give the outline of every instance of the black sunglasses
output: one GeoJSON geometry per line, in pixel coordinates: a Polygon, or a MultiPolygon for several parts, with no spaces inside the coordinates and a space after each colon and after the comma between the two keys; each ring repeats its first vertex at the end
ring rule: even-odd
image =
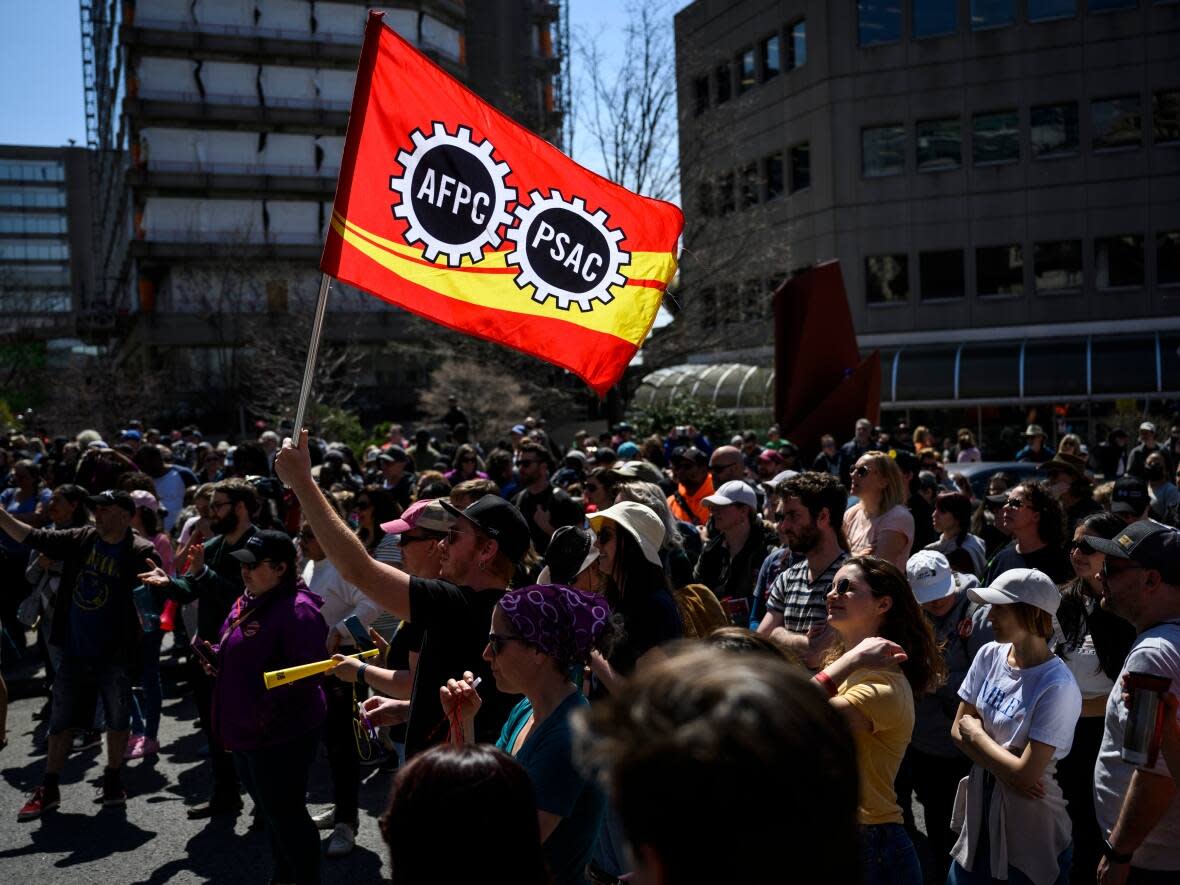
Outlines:
{"type": "Polygon", "coordinates": [[[423,542],[432,540],[429,536],[401,534],[398,541],[398,546],[403,548],[417,542],[423,542]]]}
{"type": "Polygon", "coordinates": [[[863,477],[868,475],[872,470],[866,465],[861,465],[852,470],[852,474],[859,477],[863,477]]]}
{"type": "Polygon", "coordinates": [[[274,565],[273,561],[266,559],[260,559],[253,562],[241,562],[240,564],[241,568],[247,571],[253,571],[264,563],[274,565]]]}
{"type": "Polygon", "coordinates": [[[1085,539],[1078,541],[1072,541],[1069,546],[1069,553],[1078,552],[1087,556],[1092,555],[1097,552],[1085,539]]]}
{"type": "Polygon", "coordinates": [[[528,642],[520,636],[503,636],[492,633],[488,633],[488,645],[491,651],[492,656],[496,657],[500,655],[503,649],[503,643],[513,641],[528,642]]]}
{"type": "Polygon", "coordinates": [[[833,588],[837,595],[845,595],[849,592],[850,580],[846,578],[835,581],[834,588],[833,588]]]}
{"type": "Polygon", "coordinates": [[[602,544],[610,543],[615,537],[614,533],[608,528],[604,528],[597,533],[598,542],[602,544]]]}
{"type": "Polygon", "coordinates": [[[1001,506],[1010,509],[1020,509],[1026,506],[1025,500],[1008,497],[1002,502],[1001,506]]]}

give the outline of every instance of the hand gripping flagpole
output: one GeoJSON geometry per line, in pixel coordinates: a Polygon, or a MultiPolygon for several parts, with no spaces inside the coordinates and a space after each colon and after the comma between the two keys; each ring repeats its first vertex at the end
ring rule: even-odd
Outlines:
{"type": "Polygon", "coordinates": [[[302,384],[294,420],[292,439],[298,445],[314,378],[314,373],[318,357],[319,344],[321,339],[329,293],[331,289],[332,277],[325,272],[322,276],[302,384]]]}

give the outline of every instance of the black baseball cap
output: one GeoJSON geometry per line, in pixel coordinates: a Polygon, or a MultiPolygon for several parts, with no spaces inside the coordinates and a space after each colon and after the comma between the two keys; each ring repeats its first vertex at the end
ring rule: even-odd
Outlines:
{"type": "Polygon", "coordinates": [[[378,460],[389,462],[405,462],[409,461],[409,456],[403,447],[393,445],[383,451],[378,456],[378,460]]]}
{"type": "Polygon", "coordinates": [[[459,510],[444,499],[439,499],[439,503],[453,516],[465,518],[498,543],[500,550],[514,563],[520,562],[531,545],[531,536],[528,524],[521,512],[511,503],[497,495],[487,495],[473,503],[464,510],[459,510]]]}
{"type": "Polygon", "coordinates": [[[243,563],[253,563],[263,560],[269,560],[273,562],[294,563],[296,559],[296,550],[293,540],[284,532],[272,530],[258,530],[250,537],[242,548],[231,552],[231,556],[243,563]]]}
{"type": "Polygon", "coordinates": [[[673,463],[680,461],[687,461],[700,465],[707,465],[709,460],[708,456],[701,450],[695,446],[680,446],[673,449],[669,459],[673,463]]]}
{"type": "Polygon", "coordinates": [[[1158,570],[1167,584],[1180,584],[1180,532],[1165,525],[1148,520],[1141,520],[1131,524],[1111,540],[1089,535],[1086,539],[1095,550],[1116,558],[1130,560],[1151,569],[1158,570]]]}
{"type": "Polygon", "coordinates": [[[132,514],[136,512],[136,506],[129,493],[123,490],[113,489],[88,497],[88,501],[91,507],[106,506],[117,506],[132,514]]]}
{"type": "Polygon", "coordinates": [[[1131,514],[1137,516],[1142,515],[1150,503],[1150,497],[1146,481],[1134,476],[1125,476],[1116,480],[1112,494],[1110,511],[1117,514],[1131,514]]]}
{"type": "Polygon", "coordinates": [[[579,526],[567,525],[557,528],[552,537],[545,556],[545,565],[548,570],[547,581],[538,581],[542,583],[570,584],[599,556],[595,544],[595,537],[592,532],[579,526]]]}

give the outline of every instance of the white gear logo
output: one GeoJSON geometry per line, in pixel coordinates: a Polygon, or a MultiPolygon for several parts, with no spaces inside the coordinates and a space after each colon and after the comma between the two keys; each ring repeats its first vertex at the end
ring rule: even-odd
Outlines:
{"type": "Polygon", "coordinates": [[[501,245],[500,228],[514,222],[507,206],[516,200],[516,189],[507,186],[506,180],[511,171],[507,162],[497,162],[493,157],[494,147],[488,139],[475,144],[470,127],[459,126],[455,135],[449,134],[444,123],[435,122],[430,136],[417,129],[411,134],[414,149],[399,151],[397,158],[403,173],[390,176],[389,189],[400,194],[401,200],[393,209],[393,214],[407,222],[406,243],[422,243],[424,258],[435,262],[441,255],[449,266],[458,267],[464,255],[475,262],[481,261],[485,248],[501,245]]]}
{"type": "Polygon", "coordinates": [[[531,285],[535,289],[532,299],[540,304],[552,297],[560,310],[568,310],[575,302],[582,312],[593,311],[595,301],[608,305],[614,298],[610,288],[625,285],[628,281],[619,268],[630,263],[630,253],[619,248],[625,232],[608,227],[609,216],[602,208],[590,214],[583,199],[578,196],[566,201],[560,191],[554,190],[545,198],[540,191],[529,192],[529,207],[518,204],[515,210],[517,225],[507,231],[507,237],[516,247],[506,258],[507,263],[519,268],[514,282],[522,290],[531,285]]]}

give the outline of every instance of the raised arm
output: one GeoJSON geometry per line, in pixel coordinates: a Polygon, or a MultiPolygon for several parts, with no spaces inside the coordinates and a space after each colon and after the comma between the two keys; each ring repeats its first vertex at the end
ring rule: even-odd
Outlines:
{"type": "Polygon", "coordinates": [[[331,563],[335,566],[344,580],[354,585],[383,609],[404,620],[410,617],[409,592],[410,576],[401,570],[373,560],[360,540],[330,506],[312,476],[307,447],[307,430],[302,430],[297,447],[288,437],[276,458],[274,467],[278,477],[289,486],[299,499],[303,514],[331,563]]]}
{"type": "Polygon", "coordinates": [[[15,541],[19,543],[23,543],[28,535],[33,530],[32,526],[17,519],[9,513],[4,508],[0,507],[0,530],[2,530],[15,541]]]}

